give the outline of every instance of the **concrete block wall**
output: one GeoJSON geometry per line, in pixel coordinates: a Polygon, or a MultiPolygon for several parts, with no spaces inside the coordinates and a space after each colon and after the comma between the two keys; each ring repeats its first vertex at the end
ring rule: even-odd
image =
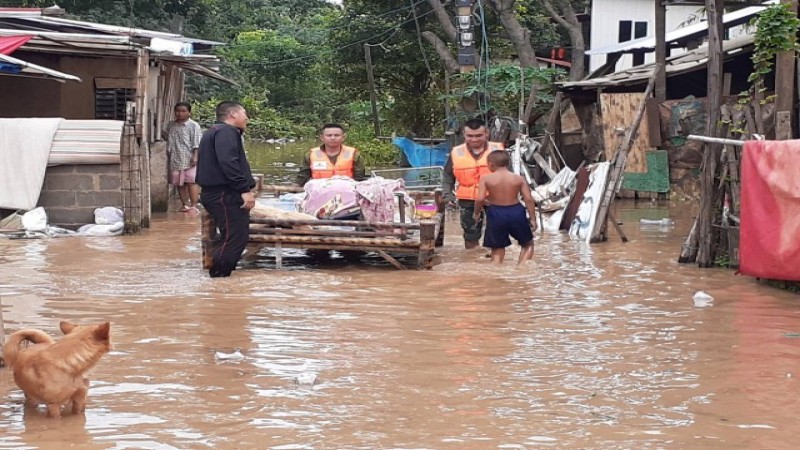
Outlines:
{"type": "Polygon", "coordinates": [[[99,207],[110,206],[122,208],[121,177],[119,164],[105,164],[101,165],[63,165],[47,167],[43,188],[37,205],[44,207],[50,224],[70,227],[74,227],[89,223],[94,223],[94,209],[99,207]]]}

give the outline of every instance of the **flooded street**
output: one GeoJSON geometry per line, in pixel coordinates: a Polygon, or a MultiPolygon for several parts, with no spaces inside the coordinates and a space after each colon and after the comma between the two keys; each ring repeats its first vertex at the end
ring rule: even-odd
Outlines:
{"type": "Polygon", "coordinates": [[[6,369],[0,369],[0,448],[171,449],[378,449],[796,449],[800,347],[800,306],[797,295],[766,287],[722,269],[703,270],[675,262],[691,220],[688,204],[660,205],[618,202],[618,215],[631,242],[622,244],[612,230],[610,242],[589,246],[559,234],[537,235],[535,263],[522,267],[489,265],[483,251],[463,251],[456,217],[450,217],[441,263],[430,271],[399,271],[373,257],[359,264],[336,259],[320,267],[303,258],[289,259],[287,270],[277,271],[269,260],[236,272],[230,279],[210,279],[200,268],[200,219],[177,213],[156,215],[151,229],[139,236],[34,240],[0,239],[0,289],[7,333],[33,326],[55,335],[60,319],[84,323],[111,320],[115,349],[92,370],[87,414],[51,420],[40,410],[23,410],[23,397],[6,369]],[[639,218],[673,217],[676,227],[640,227],[639,218]],[[691,296],[701,289],[714,297],[713,306],[695,307],[691,296]]]}

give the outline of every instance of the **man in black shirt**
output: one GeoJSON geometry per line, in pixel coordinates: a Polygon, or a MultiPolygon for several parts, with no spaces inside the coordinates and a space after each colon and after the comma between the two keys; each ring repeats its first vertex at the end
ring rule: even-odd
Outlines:
{"type": "Polygon", "coordinates": [[[249,239],[249,211],[255,204],[255,195],[252,191],[255,184],[244,150],[242,135],[249,120],[247,113],[241,104],[234,102],[223,102],[216,106],[216,123],[204,133],[199,145],[196,181],[202,188],[200,201],[204,207],[215,220],[220,234],[220,239],[212,252],[212,265],[209,271],[210,277],[227,277],[234,270],[249,239]]]}

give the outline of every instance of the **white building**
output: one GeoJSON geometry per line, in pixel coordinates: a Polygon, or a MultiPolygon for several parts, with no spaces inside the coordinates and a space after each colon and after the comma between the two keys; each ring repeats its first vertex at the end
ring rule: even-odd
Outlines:
{"type": "MultiPolygon", "coordinates": [[[[591,13],[591,25],[590,34],[591,50],[613,47],[618,44],[643,38],[655,36],[655,0],[592,0],[591,13]]],[[[688,24],[698,22],[704,15],[702,6],[696,5],[666,5],[666,33],[670,32],[688,24]]],[[[639,55],[626,54],[617,62],[616,70],[623,70],[633,66],[655,61],[653,52],[639,55]]],[[[593,71],[606,62],[606,55],[590,53],[589,71],[593,71]]]]}
{"type": "MultiPolygon", "coordinates": [[[[606,70],[605,73],[623,70],[646,63],[654,62],[655,34],[655,0],[593,0],[591,22],[591,48],[586,52],[590,57],[590,72],[606,63],[608,57],[614,54],[622,54],[613,70],[606,70]]],[[[700,45],[707,36],[707,23],[703,8],[698,5],[678,5],[667,3],[666,10],[666,33],[665,40],[668,49],[667,56],[676,56],[700,45]]],[[[724,13],[722,19],[726,30],[724,40],[753,32],[747,24],[770,4],[775,4],[778,0],[767,0],[760,6],[746,6],[724,13]]]]}

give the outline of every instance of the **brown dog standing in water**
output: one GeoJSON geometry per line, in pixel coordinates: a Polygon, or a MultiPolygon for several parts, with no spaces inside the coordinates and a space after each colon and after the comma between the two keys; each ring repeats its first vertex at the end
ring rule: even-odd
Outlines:
{"type": "Polygon", "coordinates": [[[72,412],[76,414],[85,411],[89,382],[83,375],[95,365],[103,355],[111,351],[110,322],[96,325],[78,326],[68,322],[61,322],[60,327],[65,336],[56,341],[40,330],[28,329],[17,331],[9,336],[3,349],[6,365],[13,371],[15,383],[26,394],[25,406],[33,406],[43,403],[47,406],[48,416],[57,418],[61,416],[60,407],[72,400],[72,412]],[[21,344],[26,341],[33,343],[26,348],[20,348],[21,344]]]}

